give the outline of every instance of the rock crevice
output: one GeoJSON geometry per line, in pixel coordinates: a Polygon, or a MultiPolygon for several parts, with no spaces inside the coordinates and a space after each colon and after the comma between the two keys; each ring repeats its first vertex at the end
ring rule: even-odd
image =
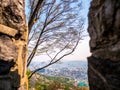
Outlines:
{"type": "Polygon", "coordinates": [[[25,6],[24,8],[25,3],[24,0],[0,0],[0,90],[28,90],[28,86],[27,83],[28,83],[26,73],[27,54],[27,46],[28,34],[28,30],[26,25],[25,12],[24,13],[25,6]]]}
{"type": "Polygon", "coordinates": [[[88,15],[89,21],[88,31],[90,36],[90,50],[92,54],[93,55],[88,58],[88,73],[90,88],[90,90],[119,90],[120,88],[120,50],[120,0],[92,0],[88,15]]]}

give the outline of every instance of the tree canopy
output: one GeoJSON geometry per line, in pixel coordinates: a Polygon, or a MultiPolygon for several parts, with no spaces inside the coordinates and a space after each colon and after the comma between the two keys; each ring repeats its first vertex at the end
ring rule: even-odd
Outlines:
{"type": "Polygon", "coordinates": [[[72,53],[75,49],[79,42],[82,38],[83,36],[82,32],[84,31],[83,28],[84,19],[81,15],[82,2],[78,0],[27,0],[27,7],[26,11],[28,24],[29,34],[29,43],[28,41],[29,47],[29,51],[28,62],[27,66],[29,66],[32,60],[34,60],[34,57],[38,55],[46,54],[50,58],[50,62],[45,66],[41,68],[36,69],[33,73],[39,70],[57,62],[63,58],[64,57],[72,53]]]}

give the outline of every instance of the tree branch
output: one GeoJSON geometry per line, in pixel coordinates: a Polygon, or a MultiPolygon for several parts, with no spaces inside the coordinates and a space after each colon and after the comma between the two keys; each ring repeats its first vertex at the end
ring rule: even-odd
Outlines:
{"type": "MultiPolygon", "coordinates": [[[[48,64],[40,68],[36,69],[32,72],[28,78],[29,80],[33,75],[33,74],[39,71],[39,70],[43,70],[42,69],[47,67],[59,61],[64,57],[68,55],[69,55],[74,52],[80,40],[80,38],[76,43],[74,47],[70,52],[65,54],[53,62],[51,62],[48,64]]],[[[61,51],[65,49],[65,48],[61,50],[60,50],[51,61],[53,61],[54,58],[55,60],[55,58],[61,51]]],[[[65,45],[65,47],[66,47],[66,46],[65,45]]]]}
{"type": "Polygon", "coordinates": [[[28,28],[30,34],[32,27],[33,26],[35,17],[40,9],[41,6],[43,1],[45,0],[38,0],[37,4],[32,14],[31,13],[30,19],[28,23],[28,28]]]}

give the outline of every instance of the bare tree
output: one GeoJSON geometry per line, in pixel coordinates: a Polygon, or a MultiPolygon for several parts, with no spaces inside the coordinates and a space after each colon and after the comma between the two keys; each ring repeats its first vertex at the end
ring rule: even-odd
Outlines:
{"type": "Polygon", "coordinates": [[[82,38],[83,26],[83,21],[84,19],[80,16],[81,2],[77,0],[45,0],[40,2],[40,0],[29,0],[29,13],[28,17],[29,35],[29,50],[28,65],[26,66],[29,66],[34,57],[37,55],[45,54],[49,56],[50,60],[50,62],[45,66],[41,68],[39,68],[33,71],[33,73],[29,76],[31,77],[36,71],[40,71],[39,70],[55,63],[62,59],[64,57],[72,53],[75,49],[79,42],[82,38]]]}

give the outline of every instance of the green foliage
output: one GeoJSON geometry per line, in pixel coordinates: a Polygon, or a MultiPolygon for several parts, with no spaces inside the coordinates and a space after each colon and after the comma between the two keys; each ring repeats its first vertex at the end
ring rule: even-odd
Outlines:
{"type": "MultiPolygon", "coordinates": [[[[30,69],[29,71],[28,69],[26,73],[26,74],[28,78],[31,73],[30,69]]],[[[28,88],[30,88],[32,87],[28,84],[28,88]]],[[[28,83],[30,82],[30,79],[28,79],[28,83]]]]}
{"type": "Polygon", "coordinates": [[[41,75],[40,76],[38,79],[36,79],[35,85],[31,87],[34,88],[36,90],[59,90],[57,89],[66,90],[89,90],[88,87],[83,87],[85,86],[80,87],[82,86],[78,87],[73,85],[74,81],[64,77],[49,76],[41,75]],[[42,79],[39,78],[44,78],[44,82],[42,79]]]}
{"type": "Polygon", "coordinates": [[[27,75],[28,77],[31,73],[30,69],[29,71],[28,69],[26,73],[27,75]]]}
{"type": "Polygon", "coordinates": [[[83,82],[79,82],[78,85],[79,86],[85,86],[86,87],[88,85],[83,82]]]}
{"type": "Polygon", "coordinates": [[[35,85],[35,90],[48,90],[49,84],[45,83],[41,83],[41,81],[37,81],[35,85]]]}
{"type": "Polygon", "coordinates": [[[72,81],[70,79],[63,77],[59,77],[55,76],[57,77],[47,76],[43,76],[45,77],[50,80],[51,80],[62,83],[74,86],[72,85],[72,81]]]}

